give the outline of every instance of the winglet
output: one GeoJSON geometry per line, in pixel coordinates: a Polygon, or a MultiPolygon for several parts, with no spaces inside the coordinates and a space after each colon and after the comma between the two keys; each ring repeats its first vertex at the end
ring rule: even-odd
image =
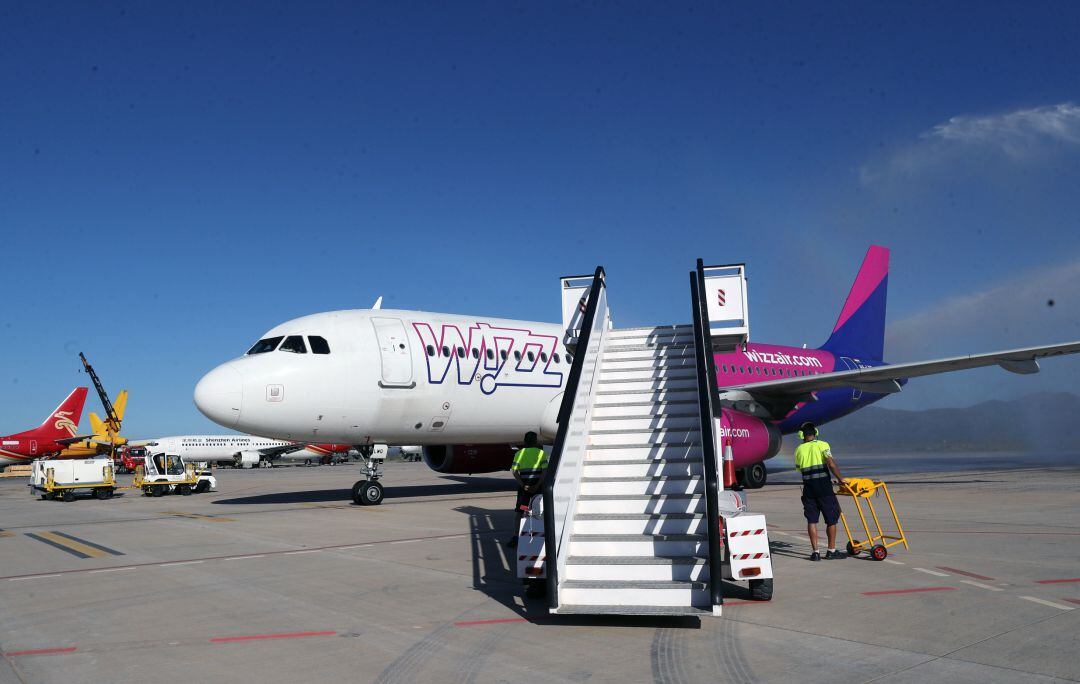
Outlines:
{"type": "Polygon", "coordinates": [[[380,310],[382,305],[383,297],[379,296],[371,308],[373,309],[371,310],[380,310]]]}

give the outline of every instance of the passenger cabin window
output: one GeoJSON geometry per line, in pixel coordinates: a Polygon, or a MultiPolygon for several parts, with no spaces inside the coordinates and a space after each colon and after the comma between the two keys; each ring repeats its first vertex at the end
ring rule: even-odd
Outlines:
{"type": "Polygon", "coordinates": [[[429,357],[433,357],[435,354],[435,350],[433,346],[429,344],[426,348],[427,354],[429,357]]]}
{"type": "Polygon", "coordinates": [[[280,351],[302,354],[306,354],[307,350],[302,336],[288,336],[279,348],[280,351]]]}
{"type": "Polygon", "coordinates": [[[464,358],[465,356],[465,349],[461,346],[457,347],[457,354],[458,358],[464,358]]]}
{"type": "Polygon", "coordinates": [[[442,349],[442,355],[445,357],[449,358],[450,356],[450,351],[448,346],[443,346],[442,349]]]}
{"type": "Polygon", "coordinates": [[[479,350],[475,348],[474,347],[471,351],[473,359],[479,359],[480,353],[479,355],[479,350]]]}
{"type": "Polygon", "coordinates": [[[284,336],[278,336],[259,340],[247,353],[247,355],[259,354],[274,351],[282,340],[284,336]]]}
{"type": "Polygon", "coordinates": [[[312,354],[330,354],[330,348],[326,339],[320,336],[309,336],[308,339],[312,354]]]}
{"type": "Polygon", "coordinates": [[[553,358],[554,363],[559,364],[560,362],[560,356],[558,353],[554,353],[552,358],[553,358]]]}
{"type": "Polygon", "coordinates": [[[495,356],[494,351],[495,350],[488,348],[490,349],[486,349],[486,358],[489,360],[493,360],[495,356]]]}

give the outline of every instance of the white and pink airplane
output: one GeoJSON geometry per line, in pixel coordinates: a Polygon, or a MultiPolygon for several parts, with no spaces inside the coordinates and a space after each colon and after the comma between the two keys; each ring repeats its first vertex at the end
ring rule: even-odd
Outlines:
{"type": "MultiPolygon", "coordinates": [[[[376,309],[320,313],[290,320],[269,330],[243,356],[220,365],[204,376],[195,388],[194,400],[201,413],[224,427],[290,441],[357,445],[362,454],[377,445],[420,445],[427,465],[441,473],[482,473],[509,469],[515,445],[531,430],[550,443],[557,433],[556,420],[572,358],[561,341],[566,330],[559,324],[404,310],[376,309]]],[[[829,339],[818,349],[751,343],[714,355],[717,383],[729,422],[735,463],[746,486],[761,487],[767,475],[763,462],[778,453],[782,434],[795,432],[804,420],[824,424],[899,391],[908,378],[992,365],[1021,374],[1038,371],[1037,358],[1080,352],[1080,341],[920,362],[888,365],[883,358],[889,251],[876,245],[869,250],[829,339]]],[[[381,501],[381,488],[369,492],[368,504],[381,501]]]]}

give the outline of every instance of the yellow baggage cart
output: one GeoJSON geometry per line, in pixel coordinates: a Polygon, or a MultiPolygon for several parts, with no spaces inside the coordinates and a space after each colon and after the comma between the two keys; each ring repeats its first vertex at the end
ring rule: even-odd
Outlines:
{"type": "Polygon", "coordinates": [[[905,549],[910,548],[885,481],[877,481],[867,478],[845,478],[842,485],[838,486],[836,494],[852,497],[866,536],[861,540],[855,539],[843,512],[841,518],[849,540],[847,547],[849,555],[856,556],[867,549],[871,558],[877,561],[883,560],[887,557],[889,548],[902,544],[905,549]],[[874,506],[872,499],[879,491],[884,494],[896,528],[896,534],[886,534],[874,506]],[[861,504],[864,498],[877,533],[873,534],[861,504]]]}

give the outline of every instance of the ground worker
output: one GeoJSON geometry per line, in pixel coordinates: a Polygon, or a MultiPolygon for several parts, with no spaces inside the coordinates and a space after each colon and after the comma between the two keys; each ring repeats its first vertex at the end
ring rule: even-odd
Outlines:
{"type": "Polygon", "coordinates": [[[512,464],[511,471],[519,486],[517,495],[515,508],[516,516],[513,536],[507,543],[507,547],[516,548],[518,540],[517,534],[520,526],[524,511],[528,509],[532,498],[539,490],[543,482],[548,462],[548,455],[538,444],[537,434],[529,431],[524,438],[524,446],[516,452],[512,464]]]}
{"type": "Polygon", "coordinates": [[[802,499],[804,514],[808,524],[807,529],[812,549],[810,561],[819,561],[817,524],[820,514],[825,518],[828,544],[826,559],[841,559],[847,556],[836,550],[837,523],[840,516],[840,507],[829,477],[830,470],[838,484],[843,480],[832,456],[830,445],[826,442],[817,438],[817,430],[813,423],[805,422],[800,427],[800,435],[803,441],[797,448],[795,454],[795,465],[802,475],[803,481],[802,499]]]}

